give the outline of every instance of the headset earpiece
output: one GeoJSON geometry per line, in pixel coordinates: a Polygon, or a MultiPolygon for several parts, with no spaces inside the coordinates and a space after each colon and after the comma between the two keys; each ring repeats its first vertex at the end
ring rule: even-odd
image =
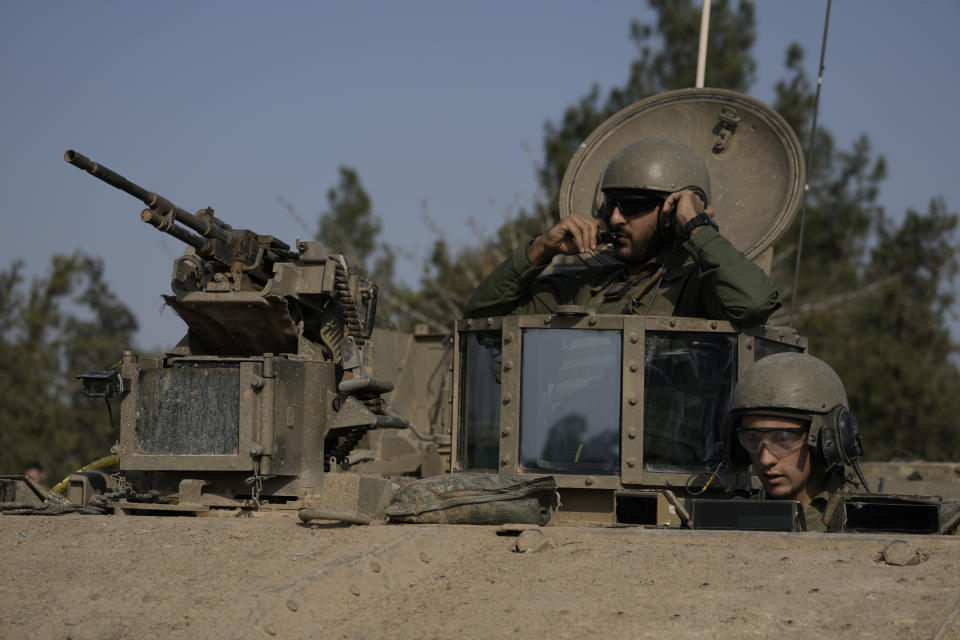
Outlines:
{"type": "Polygon", "coordinates": [[[665,241],[673,237],[673,229],[675,218],[675,213],[671,211],[670,213],[664,213],[662,205],[658,211],[657,228],[657,232],[660,238],[665,241]]]}
{"type": "Polygon", "coordinates": [[[837,431],[841,445],[841,451],[848,465],[864,453],[862,438],[856,418],[849,410],[844,409],[839,412],[837,421],[838,425],[837,431]]]}
{"type": "Polygon", "coordinates": [[[837,465],[852,465],[855,460],[863,454],[862,438],[856,418],[849,410],[841,406],[837,406],[823,417],[824,424],[819,435],[819,451],[823,460],[828,468],[837,465]]]}
{"type": "MultiPolygon", "coordinates": [[[[675,209],[668,213],[664,213],[662,206],[658,213],[657,228],[657,232],[662,240],[667,241],[674,237],[674,228],[676,224],[676,214],[675,209]]],[[[705,207],[709,204],[707,195],[702,188],[693,185],[689,185],[677,190],[690,190],[702,201],[705,207]]]]}

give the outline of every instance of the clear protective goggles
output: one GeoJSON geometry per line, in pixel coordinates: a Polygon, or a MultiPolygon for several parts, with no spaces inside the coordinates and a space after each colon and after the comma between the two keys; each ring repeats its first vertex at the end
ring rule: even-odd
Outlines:
{"type": "Polygon", "coordinates": [[[784,429],[762,429],[740,428],[737,432],[737,438],[742,447],[751,455],[759,455],[764,445],[769,452],[779,459],[795,451],[806,444],[808,430],[804,428],[784,429]]]}

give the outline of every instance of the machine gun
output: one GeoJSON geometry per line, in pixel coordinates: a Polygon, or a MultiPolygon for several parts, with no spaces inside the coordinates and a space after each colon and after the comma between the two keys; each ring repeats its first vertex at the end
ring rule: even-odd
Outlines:
{"type": "Polygon", "coordinates": [[[298,242],[297,253],[276,237],[234,228],[214,215],[210,206],[192,214],[160,195],[150,191],[72,149],[63,154],[66,161],[147,204],[140,217],[143,221],[189,245],[186,253],[175,261],[171,285],[175,296],[163,296],[188,325],[189,332],[178,353],[243,356],[267,353],[322,353],[322,358],[341,361],[345,369],[364,372],[363,349],[373,328],[377,298],[377,286],[351,271],[342,255],[327,255],[319,242],[298,242]]]}
{"type": "Polygon", "coordinates": [[[149,191],[102,165],[73,150],[67,150],[64,155],[66,161],[118,189],[142,201],[148,207],[140,214],[143,221],[193,247],[199,256],[218,265],[217,273],[229,274],[229,285],[232,290],[244,290],[252,283],[262,286],[270,279],[274,262],[295,261],[297,256],[287,244],[272,236],[261,235],[249,230],[235,230],[228,224],[216,217],[212,208],[208,207],[192,214],[157,193],[149,191]]]}
{"type": "MultiPolygon", "coordinates": [[[[103,372],[90,372],[84,386],[113,390],[121,399],[121,439],[114,448],[122,471],[145,472],[158,483],[150,488],[175,496],[184,511],[275,503],[290,506],[324,506],[320,484],[328,484],[325,472],[344,466],[351,451],[370,429],[403,429],[410,425],[380,397],[393,389],[391,381],[374,378],[371,336],[376,310],[377,286],[351,269],[342,255],[327,253],[321,242],[297,242],[295,251],[275,237],[230,227],[209,208],[191,213],[71,149],[64,160],[147,204],[140,219],[189,245],[184,254],[173,262],[172,295],[163,298],[188,325],[186,337],[162,359],[124,352],[116,384],[103,384],[103,372]]],[[[365,488],[363,495],[380,495],[365,488]]],[[[136,509],[128,504],[117,510],[136,509]]]]}

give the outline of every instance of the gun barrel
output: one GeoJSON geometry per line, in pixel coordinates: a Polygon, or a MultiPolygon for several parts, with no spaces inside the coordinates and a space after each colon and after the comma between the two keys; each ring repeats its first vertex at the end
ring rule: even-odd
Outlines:
{"type": "Polygon", "coordinates": [[[147,208],[141,214],[141,220],[146,223],[150,224],[159,230],[169,234],[181,241],[199,250],[205,249],[206,242],[203,238],[184,229],[175,225],[169,223],[166,218],[155,211],[155,210],[147,208]]]}
{"type": "Polygon", "coordinates": [[[73,150],[67,150],[64,155],[64,159],[69,163],[85,171],[116,188],[142,201],[148,206],[153,206],[151,199],[152,193],[113,171],[91,160],[85,156],[73,150]]]}
{"type": "Polygon", "coordinates": [[[119,174],[73,150],[67,150],[64,155],[65,161],[87,172],[110,185],[140,200],[150,208],[171,211],[176,221],[206,237],[213,238],[229,243],[228,231],[217,224],[220,220],[211,215],[208,219],[202,219],[176,205],[165,198],[154,192],[150,192],[119,174]]]}

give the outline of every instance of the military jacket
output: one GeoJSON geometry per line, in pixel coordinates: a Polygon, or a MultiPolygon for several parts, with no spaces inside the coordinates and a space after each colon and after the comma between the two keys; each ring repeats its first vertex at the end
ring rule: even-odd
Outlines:
{"type": "Polygon", "coordinates": [[[827,477],[822,488],[803,509],[806,531],[825,532],[831,530],[831,520],[834,514],[832,509],[828,509],[834,496],[844,491],[846,481],[842,473],[831,472],[827,477]]]}
{"type": "Polygon", "coordinates": [[[699,317],[731,321],[739,325],[762,324],[780,305],[780,294],[768,276],[711,227],[702,227],[685,242],[644,265],[637,273],[628,273],[627,265],[619,262],[541,276],[544,269],[530,263],[526,246],[519,248],[479,285],[465,307],[464,317],[551,313],[561,304],[576,304],[600,314],[624,314],[699,317]]]}

